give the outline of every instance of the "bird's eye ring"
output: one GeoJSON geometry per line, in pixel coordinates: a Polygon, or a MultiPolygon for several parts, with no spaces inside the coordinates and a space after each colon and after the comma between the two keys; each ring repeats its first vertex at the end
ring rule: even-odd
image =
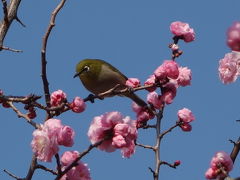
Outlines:
{"type": "Polygon", "coordinates": [[[90,70],[89,66],[85,66],[84,69],[84,71],[88,72],[90,70]]]}

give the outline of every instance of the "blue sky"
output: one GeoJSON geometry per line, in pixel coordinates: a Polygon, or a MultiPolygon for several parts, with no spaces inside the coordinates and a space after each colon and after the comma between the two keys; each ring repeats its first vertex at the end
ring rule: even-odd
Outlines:
{"type": "MultiPolygon", "coordinates": [[[[179,129],[174,130],[163,139],[161,147],[161,159],[171,162],[181,160],[182,164],[176,169],[161,166],[160,179],[204,179],[204,174],[209,166],[209,161],[215,152],[222,150],[231,153],[232,145],[227,139],[236,140],[239,136],[239,125],[235,120],[240,119],[239,106],[239,79],[235,84],[224,85],[220,82],[217,71],[219,59],[230,51],[226,44],[226,29],[235,21],[240,21],[239,16],[240,1],[234,0],[210,1],[204,0],[200,1],[184,0],[180,1],[136,0],[123,0],[119,1],[107,0],[80,0],[78,1],[68,1],[56,19],[56,26],[53,30],[48,42],[47,53],[47,70],[51,92],[60,89],[66,92],[70,101],[76,96],[85,97],[89,94],[80,83],[78,79],[72,79],[78,61],[85,58],[99,58],[108,61],[129,77],[138,77],[143,83],[162,61],[171,57],[170,51],[167,46],[171,41],[172,36],[169,30],[169,25],[174,21],[188,22],[194,29],[196,33],[196,40],[192,43],[179,42],[184,54],[177,60],[180,65],[189,67],[192,71],[192,85],[184,88],[180,88],[173,104],[167,106],[164,113],[163,128],[167,128],[174,124],[177,118],[176,114],[179,109],[186,107],[192,110],[196,118],[192,132],[186,134],[179,129]]],[[[42,43],[42,38],[49,22],[50,14],[59,1],[22,1],[18,15],[21,20],[26,24],[26,28],[21,27],[18,23],[14,22],[3,44],[10,47],[23,50],[23,53],[16,53],[5,51],[0,51],[1,69],[0,74],[1,88],[8,95],[27,95],[33,93],[39,95],[43,95],[42,81],[40,75],[40,55],[42,43]]],[[[26,123],[24,119],[19,119],[11,109],[0,108],[1,119],[0,134],[2,140],[0,152],[0,179],[12,179],[1,170],[6,169],[21,177],[25,177],[31,158],[31,151],[30,144],[32,137],[33,128],[26,123]]],[[[90,166],[92,179],[118,180],[125,179],[153,179],[147,167],[154,167],[154,154],[148,150],[137,147],[135,155],[128,159],[123,159],[119,151],[110,154],[98,150],[94,150],[82,160],[90,166]]],[[[115,97],[99,101],[93,104],[87,103],[87,109],[84,113],[78,114],[68,112],[58,117],[64,124],[72,126],[76,132],[75,145],[71,148],[61,148],[60,154],[66,150],[76,150],[83,151],[90,143],[86,135],[90,123],[93,117],[110,111],[118,111],[134,119],[135,115],[131,109],[131,101],[125,98],[115,97]]],[[[149,144],[155,143],[155,133],[151,130],[139,130],[139,142],[149,144]]],[[[53,175],[37,170],[33,179],[53,179],[53,175]]],[[[239,157],[231,174],[234,177],[239,176],[239,157]]],[[[46,113],[38,110],[38,115],[35,122],[42,123],[46,113]]],[[[54,159],[52,163],[43,164],[54,169],[56,165],[54,159]]],[[[137,93],[143,98],[147,97],[147,91],[137,93]]],[[[43,98],[39,102],[44,103],[43,98]]],[[[2,17],[2,7],[0,12],[2,17]]]]}

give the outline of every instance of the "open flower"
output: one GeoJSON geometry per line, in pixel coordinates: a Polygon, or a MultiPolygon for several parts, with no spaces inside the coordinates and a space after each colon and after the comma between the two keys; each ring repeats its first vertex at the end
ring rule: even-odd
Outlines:
{"type": "Polygon", "coordinates": [[[194,40],[195,40],[195,33],[193,29],[191,28],[190,27],[188,23],[180,22],[181,21],[178,21],[171,23],[170,27],[170,31],[176,36],[177,36],[182,39],[186,42],[190,42],[194,40]]]}
{"type": "Polygon", "coordinates": [[[122,153],[124,157],[129,157],[133,154],[135,150],[135,146],[134,141],[136,140],[137,136],[137,132],[136,125],[135,121],[131,120],[128,116],[124,118],[119,112],[110,112],[108,113],[103,114],[105,115],[98,116],[94,118],[91,124],[88,132],[88,136],[92,144],[93,144],[102,140],[105,140],[97,147],[101,150],[108,152],[112,152],[116,150],[117,149],[122,149],[122,153]],[[130,153],[124,153],[126,152],[132,152],[130,153]]]}

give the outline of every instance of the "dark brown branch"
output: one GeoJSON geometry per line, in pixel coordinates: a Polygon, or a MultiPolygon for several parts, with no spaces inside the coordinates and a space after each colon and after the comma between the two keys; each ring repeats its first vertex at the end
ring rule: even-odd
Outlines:
{"type": "Polygon", "coordinates": [[[17,14],[18,8],[21,2],[21,0],[11,0],[9,5],[7,9],[6,6],[6,1],[4,0],[2,0],[3,5],[4,17],[0,24],[0,51],[4,49],[7,50],[11,50],[15,52],[19,52],[19,50],[15,50],[10,48],[3,48],[3,43],[7,33],[13,21],[14,20],[18,19],[17,16],[17,14]]]}
{"type": "Polygon", "coordinates": [[[36,156],[33,154],[30,166],[27,174],[26,178],[23,179],[25,180],[31,180],[35,170],[36,170],[37,162],[36,156]]]}
{"type": "MultiPolygon", "coordinates": [[[[52,13],[50,20],[50,22],[48,26],[47,30],[44,36],[43,37],[42,44],[41,57],[41,61],[42,71],[41,69],[42,74],[41,74],[43,85],[45,97],[45,100],[47,107],[50,107],[50,100],[49,83],[47,77],[47,73],[46,66],[47,62],[46,57],[46,51],[48,39],[50,34],[52,30],[55,25],[55,20],[58,13],[62,8],[64,5],[66,1],[67,0],[62,0],[54,10],[52,13]]],[[[50,112],[47,113],[47,117],[46,119],[50,118],[51,116],[50,112]]]]}
{"type": "Polygon", "coordinates": [[[9,175],[11,177],[17,180],[23,180],[23,179],[16,176],[7,170],[5,168],[3,171],[9,175]]]}
{"type": "Polygon", "coordinates": [[[36,165],[36,169],[41,169],[48,172],[52,173],[53,175],[57,175],[58,173],[53,170],[46,167],[42,165],[38,164],[36,165]]]}
{"type": "Polygon", "coordinates": [[[160,164],[161,165],[166,165],[172,168],[176,169],[176,165],[175,164],[171,164],[165,161],[161,161],[160,164]]]}
{"type": "Polygon", "coordinates": [[[57,164],[57,169],[58,173],[56,174],[61,174],[62,173],[60,159],[58,152],[55,156],[57,164]]]}
{"type": "Polygon", "coordinates": [[[240,136],[237,141],[238,142],[235,142],[231,140],[229,141],[232,142],[234,145],[233,149],[230,155],[231,158],[233,162],[234,163],[237,156],[240,150],[240,136]]]}
{"type": "Polygon", "coordinates": [[[162,137],[164,136],[170,132],[181,124],[182,123],[176,123],[175,125],[171,127],[167,130],[160,134],[159,135],[160,139],[164,138],[162,137]]]}
{"type": "Polygon", "coordinates": [[[26,119],[28,123],[34,127],[35,129],[40,128],[40,126],[29,118],[26,114],[21,113],[13,104],[12,102],[8,102],[9,106],[15,111],[19,118],[21,117],[22,118],[26,119]]]}

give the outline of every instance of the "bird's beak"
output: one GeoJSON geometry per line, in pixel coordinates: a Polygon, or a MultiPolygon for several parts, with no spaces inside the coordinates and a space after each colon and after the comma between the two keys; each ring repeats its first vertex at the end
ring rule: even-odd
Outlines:
{"type": "Polygon", "coordinates": [[[81,74],[81,72],[76,72],[76,74],[72,77],[75,78],[81,74]]]}

